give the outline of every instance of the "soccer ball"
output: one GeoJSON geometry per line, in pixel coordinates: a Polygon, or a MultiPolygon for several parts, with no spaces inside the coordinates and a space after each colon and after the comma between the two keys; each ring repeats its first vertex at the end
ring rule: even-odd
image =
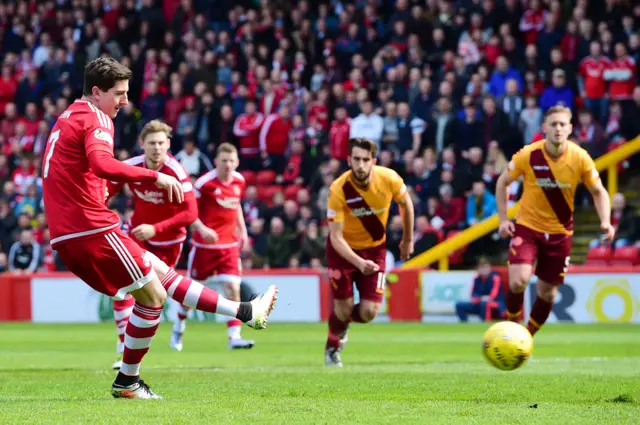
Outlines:
{"type": "Polygon", "coordinates": [[[485,333],[483,339],[483,353],[488,362],[500,370],[508,371],[517,369],[525,363],[530,357],[533,347],[533,338],[527,329],[518,323],[508,321],[504,321],[492,325],[485,333]]]}

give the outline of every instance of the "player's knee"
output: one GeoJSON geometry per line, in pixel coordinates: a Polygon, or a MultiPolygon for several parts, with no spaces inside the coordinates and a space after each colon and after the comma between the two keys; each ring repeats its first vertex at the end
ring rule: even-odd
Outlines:
{"type": "Polygon", "coordinates": [[[351,316],[353,309],[353,302],[348,302],[344,300],[343,301],[334,303],[334,313],[340,320],[345,321],[349,320],[351,316]]]}
{"type": "Polygon", "coordinates": [[[528,284],[528,277],[518,274],[514,276],[510,276],[509,284],[511,291],[516,293],[520,293],[524,292],[528,284]]]}
{"type": "Polygon", "coordinates": [[[538,281],[537,288],[537,296],[543,300],[549,303],[553,303],[555,299],[558,289],[557,285],[553,285],[542,281],[538,281]]]}
{"type": "Polygon", "coordinates": [[[362,319],[365,322],[369,322],[376,318],[380,308],[380,304],[369,304],[367,305],[362,305],[361,308],[360,315],[362,319]]]}

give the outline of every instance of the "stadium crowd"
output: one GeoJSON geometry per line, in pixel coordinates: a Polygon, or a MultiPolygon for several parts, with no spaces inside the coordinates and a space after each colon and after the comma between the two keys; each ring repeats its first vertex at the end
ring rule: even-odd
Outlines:
{"type": "MultiPolygon", "coordinates": [[[[379,164],[398,170],[411,190],[416,210],[416,253],[422,252],[447,235],[482,220],[497,211],[493,192],[498,174],[507,166],[507,159],[525,144],[542,138],[540,127],[544,111],[558,102],[574,110],[575,140],[596,157],[640,134],[640,72],[640,6],[631,0],[577,1],[505,0],[345,1],[271,0],[163,0],[0,1],[0,184],[0,270],[63,269],[50,247],[46,220],[42,210],[40,166],[48,134],[56,119],[81,92],[84,63],[100,55],[111,55],[134,70],[128,105],[116,117],[115,157],[122,159],[142,153],[136,141],[140,127],[156,117],[173,126],[172,151],[194,179],[211,168],[215,145],[227,141],[237,146],[248,187],[243,202],[254,254],[244,259],[244,267],[322,266],[327,232],[324,217],[329,183],[344,169],[349,137],[367,137],[379,144],[379,164]]],[[[389,221],[389,250],[396,259],[401,223],[398,214],[389,221]]],[[[110,204],[125,219],[130,213],[131,193],[126,190],[110,204]]],[[[520,190],[516,182],[510,189],[513,200],[520,190]]]]}

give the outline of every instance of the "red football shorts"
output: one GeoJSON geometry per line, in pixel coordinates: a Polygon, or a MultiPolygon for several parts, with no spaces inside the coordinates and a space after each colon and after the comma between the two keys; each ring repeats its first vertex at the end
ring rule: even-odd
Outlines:
{"type": "Polygon", "coordinates": [[[163,245],[153,244],[147,241],[140,241],[134,237],[130,236],[132,240],[136,242],[141,248],[154,254],[171,268],[175,268],[180,258],[183,247],[183,243],[173,243],[169,245],[163,245]]]}
{"type": "Polygon", "coordinates": [[[515,234],[510,243],[509,248],[509,264],[528,264],[533,265],[537,257],[537,263],[535,271],[535,275],[542,281],[552,284],[562,284],[570,262],[570,254],[572,246],[572,235],[550,234],[535,231],[522,225],[516,224],[515,234]]]}
{"type": "Polygon", "coordinates": [[[205,280],[214,275],[221,281],[240,284],[241,280],[241,264],[239,247],[216,249],[200,248],[195,246],[191,248],[188,259],[188,272],[191,278],[198,280],[205,280]]]}
{"type": "Polygon", "coordinates": [[[118,229],[96,237],[81,239],[72,239],[55,248],[68,269],[94,289],[117,300],[123,300],[126,294],[144,286],[156,276],[150,261],[145,256],[145,251],[140,246],[118,229]]]}
{"type": "Polygon", "coordinates": [[[328,239],[326,247],[327,266],[329,270],[329,277],[332,289],[334,299],[348,299],[354,297],[354,290],[353,285],[355,284],[359,293],[360,299],[372,301],[379,303],[383,301],[384,297],[386,282],[385,272],[386,262],[386,242],[375,247],[362,250],[354,250],[358,255],[366,260],[370,260],[376,263],[379,267],[380,271],[371,275],[364,275],[354,266],[337,253],[328,239]]]}

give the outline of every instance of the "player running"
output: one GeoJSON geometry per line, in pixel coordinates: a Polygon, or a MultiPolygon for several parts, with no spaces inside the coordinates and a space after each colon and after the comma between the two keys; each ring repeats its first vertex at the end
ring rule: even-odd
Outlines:
{"type": "MultiPolygon", "coordinates": [[[[239,163],[238,153],[235,147],[228,143],[223,143],[218,146],[215,161],[216,168],[200,177],[195,184],[195,192],[198,199],[198,218],[193,225],[194,230],[191,249],[188,259],[188,273],[192,278],[205,281],[215,275],[217,280],[223,283],[226,298],[240,302],[241,265],[240,249],[250,249],[241,201],[245,188],[245,181],[241,174],[235,171],[239,163]]],[[[251,349],[255,341],[241,339],[241,321],[231,317],[227,323],[228,331],[228,348],[233,349],[251,349]]],[[[170,347],[179,352],[183,347],[182,339],[186,326],[186,320],[191,307],[182,305],[174,323],[170,347]]]]}
{"type": "Polygon", "coordinates": [[[122,366],[111,388],[113,397],[150,399],[158,397],[139,376],[140,363],[149,349],[159,323],[162,309],[168,294],[179,302],[210,313],[218,313],[234,317],[257,329],[265,328],[277,296],[277,289],[272,285],[265,294],[249,303],[239,303],[224,298],[214,291],[187,277],[180,276],[156,256],[142,248],[119,229],[120,219],[105,206],[106,181],[153,183],[166,190],[168,201],[178,203],[184,201],[183,184],[170,175],[143,167],[137,167],[117,161],[113,155],[113,119],[121,108],[128,104],[127,95],[132,71],[111,58],[100,57],[87,64],[84,75],[83,97],[75,101],[57,120],[48,139],[42,168],[44,204],[51,235],[51,244],[70,271],[96,290],[121,301],[129,292],[135,300],[133,310],[125,331],[123,361],[122,366]]]}
{"type": "Polygon", "coordinates": [[[500,221],[499,232],[502,237],[511,237],[509,248],[509,289],[506,295],[507,314],[510,320],[518,322],[523,310],[524,293],[532,273],[534,261],[538,259],[535,273],[538,278],[537,287],[537,296],[530,313],[527,328],[533,336],[546,321],[550,313],[559,285],[563,283],[570,261],[570,253],[572,245],[574,197],[578,183],[583,182],[592,193],[605,240],[612,240],[615,233],[610,221],[610,199],[601,181],[592,159],[586,151],[567,139],[572,132],[571,111],[563,106],[554,106],[546,112],[543,127],[546,139],[527,145],[513,156],[506,171],[498,178],[496,193],[500,221]],[[515,224],[507,219],[507,186],[521,175],[524,179],[523,194],[515,224]]]}
{"type": "Polygon", "coordinates": [[[407,260],[413,252],[414,211],[412,201],[402,178],[393,170],[376,165],[377,146],[374,142],[361,138],[354,138],[349,141],[349,152],[348,161],[350,169],[334,181],[330,188],[328,202],[329,237],[326,250],[327,262],[334,301],[333,310],[328,322],[328,335],[325,351],[325,365],[342,367],[340,352],[347,340],[347,327],[350,322],[368,323],[375,318],[380,308],[385,293],[386,226],[392,199],[398,203],[403,222],[403,237],[400,244],[401,259],[407,260]],[[358,287],[360,303],[354,306],[353,283],[358,287]]]}
{"type": "MultiPolygon", "coordinates": [[[[168,153],[172,128],[159,120],[152,120],[143,127],[140,134],[144,154],[124,161],[134,166],[158,171],[173,177],[181,182],[185,201],[179,204],[169,202],[167,192],[159,190],[153,182],[136,182],[128,185],[133,195],[134,212],[128,224],[129,236],[144,249],[150,251],[172,268],[177,265],[186,235],[186,227],[197,219],[197,205],[189,175],[178,161],[168,153]]],[[[112,369],[120,369],[124,347],[124,333],[134,305],[134,298],[128,293],[124,300],[114,300],[114,314],[119,340],[117,344],[117,358],[112,369]]],[[[124,184],[120,182],[109,182],[107,186],[110,195],[116,195],[124,184]]]]}

